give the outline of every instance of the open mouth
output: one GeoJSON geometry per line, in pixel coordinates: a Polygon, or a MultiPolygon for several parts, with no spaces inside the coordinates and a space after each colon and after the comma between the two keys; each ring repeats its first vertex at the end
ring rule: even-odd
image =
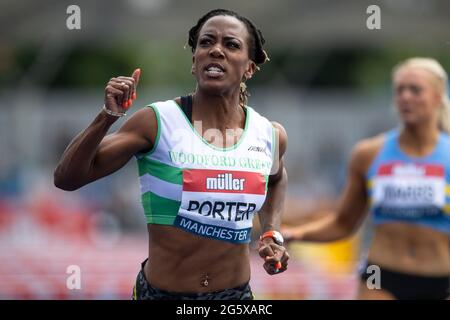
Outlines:
{"type": "Polygon", "coordinates": [[[208,76],[216,78],[222,76],[225,72],[225,71],[224,67],[219,64],[215,63],[210,63],[212,64],[208,64],[205,68],[205,71],[208,76]]]}

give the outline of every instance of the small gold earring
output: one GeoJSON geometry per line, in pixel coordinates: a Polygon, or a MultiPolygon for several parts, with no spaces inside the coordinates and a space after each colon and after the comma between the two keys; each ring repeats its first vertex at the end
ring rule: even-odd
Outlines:
{"type": "Polygon", "coordinates": [[[265,56],[265,61],[263,62],[269,62],[270,60],[270,59],[266,51],[264,49],[263,52],[265,56]]]}

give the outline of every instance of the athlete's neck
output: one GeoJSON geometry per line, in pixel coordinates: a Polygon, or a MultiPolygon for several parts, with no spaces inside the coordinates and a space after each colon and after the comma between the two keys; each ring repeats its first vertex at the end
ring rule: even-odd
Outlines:
{"type": "Polygon", "coordinates": [[[423,156],[427,155],[434,150],[436,144],[438,140],[439,134],[439,130],[436,124],[424,124],[419,126],[409,126],[405,125],[402,129],[399,138],[399,143],[402,149],[403,149],[413,156],[423,156]]]}
{"type": "Polygon", "coordinates": [[[200,90],[197,90],[193,95],[193,120],[201,120],[207,128],[214,128],[223,131],[230,129],[243,128],[245,121],[245,114],[239,103],[239,94],[235,93],[220,95],[210,95],[200,90]]]}

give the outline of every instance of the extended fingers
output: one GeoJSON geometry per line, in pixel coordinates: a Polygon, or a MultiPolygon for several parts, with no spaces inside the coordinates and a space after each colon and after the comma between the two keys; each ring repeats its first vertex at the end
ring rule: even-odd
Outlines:
{"type": "Polygon", "coordinates": [[[137,69],[133,72],[132,77],[135,81],[135,86],[136,88],[139,82],[141,71],[141,69],[139,68],[137,69]]]}

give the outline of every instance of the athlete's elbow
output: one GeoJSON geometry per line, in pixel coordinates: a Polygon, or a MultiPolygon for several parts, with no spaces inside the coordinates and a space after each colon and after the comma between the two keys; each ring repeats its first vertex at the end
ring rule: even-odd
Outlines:
{"type": "Polygon", "coordinates": [[[55,187],[65,191],[74,191],[80,188],[80,186],[78,186],[72,183],[70,183],[64,179],[62,179],[58,177],[54,177],[54,183],[55,187]]]}
{"type": "Polygon", "coordinates": [[[355,234],[358,228],[357,224],[350,220],[346,219],[339,219],[339,217],[336,221],[339,230],[337,239],[335,240],[343,240],[350,237],[354,234],[355,234]]]}
{"type": "Polygon", "coordinates": [[[54,183],[55,187],[56,187],[65,191],[74,191],[80,188],[83,185],[77,184],[76,185],[75,181],[62,172],[62,171],[59,165],[54,171],[53,178],[54,183]]]}

